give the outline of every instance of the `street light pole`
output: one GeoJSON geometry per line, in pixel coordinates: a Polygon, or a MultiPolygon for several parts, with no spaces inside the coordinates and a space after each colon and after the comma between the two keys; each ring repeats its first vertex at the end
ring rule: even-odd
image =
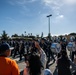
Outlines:
{"type": "Polygon", "coordinates": [[[50,40],[50,17],[53,15],[51,14],[47,16],[48,18],[48,26],[49,24],[48,28],[49,26],[48,30],[49,28],[49,34],[48,32],[49,38],[50,40]]]}

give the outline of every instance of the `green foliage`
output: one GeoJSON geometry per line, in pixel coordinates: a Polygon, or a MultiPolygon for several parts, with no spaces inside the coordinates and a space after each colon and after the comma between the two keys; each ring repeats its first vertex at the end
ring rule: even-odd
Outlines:
{"type": "Polygon", "coordinates": [[[4,30],[2,34],[0,35],[2,35],[1,38],[3,40],[7,40],[8,38],[8,36],[6,35],[8,35],[5,30],[4,30]]]}
{"type": "Polygon", "coordinates": [[[35,38],[35,36],[31,35],[33,36],[29,36],[28,38],[35,38]]]}
{"type": "Polygon", "coordinates": [[[43,38],[43,31],[41,34],[41,38],[43,38]]]}
{"type": "Polygon", "coordinates": [[[39,35],[37,33],[36,37],[39,38],[39,35]]]}
{"type": "Polygon", "coordinates": [[[11,36],[13,37],[18,37],[18,34],[14,34],[14,35],[11,36]]]}
{"type": "Polygon", "coordinates": [[[71,33],[68,35],[76,36],[76,33],[71,33]]]}

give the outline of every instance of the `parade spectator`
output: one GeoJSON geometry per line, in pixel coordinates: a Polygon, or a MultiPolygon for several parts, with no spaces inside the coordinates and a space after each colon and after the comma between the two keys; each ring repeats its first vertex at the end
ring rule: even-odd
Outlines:
{"type": "Polygon", "coordinates": [[[41,62],[39,56],[35,55],[36,54],[32,54],[28,57],[30,58],[26,61],[26,68],[24,70],[24,74],[22,75],[41,75],[41,69],[43,69],[42,63],[41,62]]]}
{"type": "Polygon", "coordinates": [[[62,51],[61,54],[61,56],[58,60],[58,75],[71,75],[70,66],[70,61],[67,55],[67,52],[66,51],[62,51]]]}
{"type": "Polygon", "coordinates": [[[36,53],[32,53],[34,54],[31,54],[26,62],[26,69],[25,67],[23,75],[52,75],[51,71],[47,69],[44,70],[44,68],[40,59],[40,56],[36,53]]]}
{"type": "Polygon", "coordinates": [[[11,52],[9,44],[5,43],[4,43],[0,45],[0,75],[20,75],[19,69],[17,63],[13,60],[7,57],[10,56],[11,52]]]}
{"type": "Polygon", "coordinates": [[[72,68],[71,67],[72,73],[74,75],[75,74],[76,75],[76,57],[75,55],[74,61],[73,63],[70,59],[70,63],[72,68]]]}
{"type": "Polygon", "coordinates": [[[35,42],[35,46],[38,50],[38,52],[40,55],[40,59],[42,64],[45,70],[46,67],[46,64],[47,60],[46,55],[44,51],[40,46],[38,42],[35,42]]]}
{"type": "MultiPolygon", "coordinates": [[[[40,46],[38,42],[35,42],[35,46],[38,50],[37,54],[36,51],[34,54],[34,52],[27,56],[28,59],[26,60],[25,58],[26,62],[26,68],[24,70],[24,75],[29,75],[27,74],[32,75],[44,75],[44,71],[46,67],[46,55],[42,48],[40,46]],[[31,65],[31,66],[30,67],[30,65],[31,65]],[[31,72],[30,73],[30,71],[31,71],[31,72]]],[[[48,75],[48,73],[51,73],[49,75],[52,75],[51,72],[49,72],[49,69],[47,74],[45,71],[46,75],[48,75]]]]}

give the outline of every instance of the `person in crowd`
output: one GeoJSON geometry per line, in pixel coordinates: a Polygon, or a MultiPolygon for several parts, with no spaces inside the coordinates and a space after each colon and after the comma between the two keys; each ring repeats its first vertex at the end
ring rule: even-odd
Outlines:
{"type": "Polygon", "coordinates": [[[46,61],[47,63],[46,55],[44,51],[40,46],[38,41],[36,40],[34,40],[33,43],[35,48],[32,48],[32,50],[31,54],[35,52],[39,54],[40,54],[40,59],[42,63],[42,64],[44,67],[45,69],[46,67],[46,61]],[[35,51],[35,49],[36,49],[36,50],[35,51]]]}
{"type": "Polygon", "coordinates": [[[44,70],[44,68],[40,59],[40,58],[39,54],[35,53],[31,54],[28,58],[26,62],[25,60],[26,64],[26,68],[24,70],[23,75],[52,75],[51,71],[47,69],[44,70]]]}
{"type": "Polygon", "coordinates": [[[20,55],[20,60],[19,61],[23,60],[22,59],[22,55],[23,57],[25,53],[25,47],[24,42],[23,40],[20,44],[20,51],[19,49],[20,55]]]}
{"type": "Polygon", "coordinates": [[[73,63],[70,59],[71,68],[72,66],[71,70],[73,75],[76,75],[76,57],[75,55],[74,61],[73,63]]]}
{"type": "Polygon", "coordinates": [[[75,58],[73,63],[72,64],[72,71],[73,69],[72,74],[75,75],[76,75],[76,58],[75,58]]]}
{"type": "Polygon", "coordinates": [[[59,52],[57,58],[61,57],[61,51],[66,51],[66,48],[67,44],[65,40],[61,40],[60,42],[61,48],[60,54],[59,52]]]}
{"type": "Polygon", "coordinates": [[[39,56],[37,56],[37,55],[33,53],[34,54],[31,54],[26,62],[26,69],[25,67],[23,75],[41,75],[41,69],[43,69],[42,63],[41,62],[39,56]]]}
{"type": "Polygon", "coordinates": [[[74,43],[73,41],[74,44],[73,45],[72,54],[72,58],[71,56],[72,60],[73,61],[74,61],[74,57],[76,54],[76,39],[74,43]]]}
{"type": "Polygon", "coordinates": [[[11,55],[9,56],[13,56],[15,49],[15,42],[13,40],[9,42],[11,42],[11,45],[9,44],[12,48],[13,46],[12,52],[11,50],[11,55]]]}
{"type": "Polygon", "coordinates": [[[16,61],[13,60],[7,57],[10,56],[11,52],[11,51],[10,47],[8,43],[2,43],[0,46],[0,75],[20,75],[20,72],[17,64],[16,61]]]}
{"type": "MultiPolygon", "coordinates": [[[[35,41],[35,47],[38,49],[38,52],[33,52],[33,53],[30,53],[31,55],[34,53],[38,54],[38,56],[37,55],[38,59],[36,58],[36,59],[34,59],[34,64],[32,64],[32,67],[33,67],[33,65],[35,65],[35,67],[38,66],[38,64],[41,64],[42,66],[39,66],[41,68],[45,69],[46,68],[46,55],[45,52],[43,50],[40,46],[38,42],[35,41]],[[35,62],[36,60],[39,61],[38,63],[35,62]],[[39,63],[40,62],[40,63],[39,63]],[[36,64],[36,65],[35,64],[36,64]]],[[[25,60],[29,62],[25,57],[25,60]]],[[[28,59],[29,55],[27,56],[28,59]]],[[[33,58],[32,59],[33,60],[33,58]]],[[[30,57],[31,58],[31,57],[30,57]]],[[[31,61],[32,62],[32,61],[31,61]]],[[[26,64],[27,64],[27,63],[26,64]]],[[[30,64],[30,63],[29,63],[30,64]]],[[[35,68],[34,69],[35,69],[35,68]]],[[[34,70],[35,71],[35,70],[34,70]]],[[[41,70],[40,70],[41,71],[41,70]]],[[[24,75],[25,75],[25,74],[24,75]]]]}
{"type": "Polygon", "coordinates": [[[65,40],[63,40],[59,43],[61,44],[61,49],[66,51],[66,48],[67,44],[65,40]]]}
{"type": "Polygon", "coordinates": [[[51,47],[51,42],[52,44],[51,40],[49,41],[45,40],[47,39],[42,38],[40,44],[41,48],[43,49],[46,54],[48,60],[47,61],[46,68],[50,68],[49,67],[48,65],[50,61],[50,57],[52,57],[54,63],[55,61],[55,59],[50,47],[51,47]]]}
{"type": "Polygon", "coordinates": [[[48,54],[48,48],[46,42],[45,44],[45,40],[46,39],[42,38],[41,39],[40,45],[42,49],[43,49],[46,54],[47,56],[48,54]]]}
{"type": "Polygon", "coordinates": [[[53,40],[49,40],[47,43],[47,49],[48,47],[47,51],[48,55],[47,59],[49,59],[47,61],[46,68],[49,68],[48,64],[49,64],[51,60],[50,61],[50,56],[53,60],[53,64],[55,61],[55,59],[54,54],[51,49],[52,41],[53,40]]]}
{"type": "Polygon", "coordinates": [[[13,57],[14,59],[17,54],[17,51],[19,55],[19,42],[17,41],[15,42],[14,53],[13,57]]]}
{"type": "Polygon", "coordinates": [[[30,47],[29,43],[30,45],[29,41],[26,41],[25,45],[26,47],[26,53],[29,54],[29,48],[30,47]]]}
{"type": "Polygon", "coordinates": [[[57,62],[58,66],[57,64],[58,68],[58,75],[71,75],[70,66],[70,61],[67,55],[67,53],[64,49],[61,53],[61,57],[60,57],[57,62]]]}

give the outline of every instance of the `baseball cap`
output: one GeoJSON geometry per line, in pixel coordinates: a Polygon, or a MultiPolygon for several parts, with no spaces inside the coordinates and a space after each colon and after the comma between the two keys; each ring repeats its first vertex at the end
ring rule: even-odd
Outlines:
{"type": "Polygon", "coordinates": [[[12,50],[12,49],[8,43],[2,43],[0,46],[0,52],[3,52],[8,50],[12,50]]]}
{"type": "Polygon", "coordinates": [[[45,69],[44,71],[44,75],[52,75],[52,73],[49,69],[45,69]]]}

